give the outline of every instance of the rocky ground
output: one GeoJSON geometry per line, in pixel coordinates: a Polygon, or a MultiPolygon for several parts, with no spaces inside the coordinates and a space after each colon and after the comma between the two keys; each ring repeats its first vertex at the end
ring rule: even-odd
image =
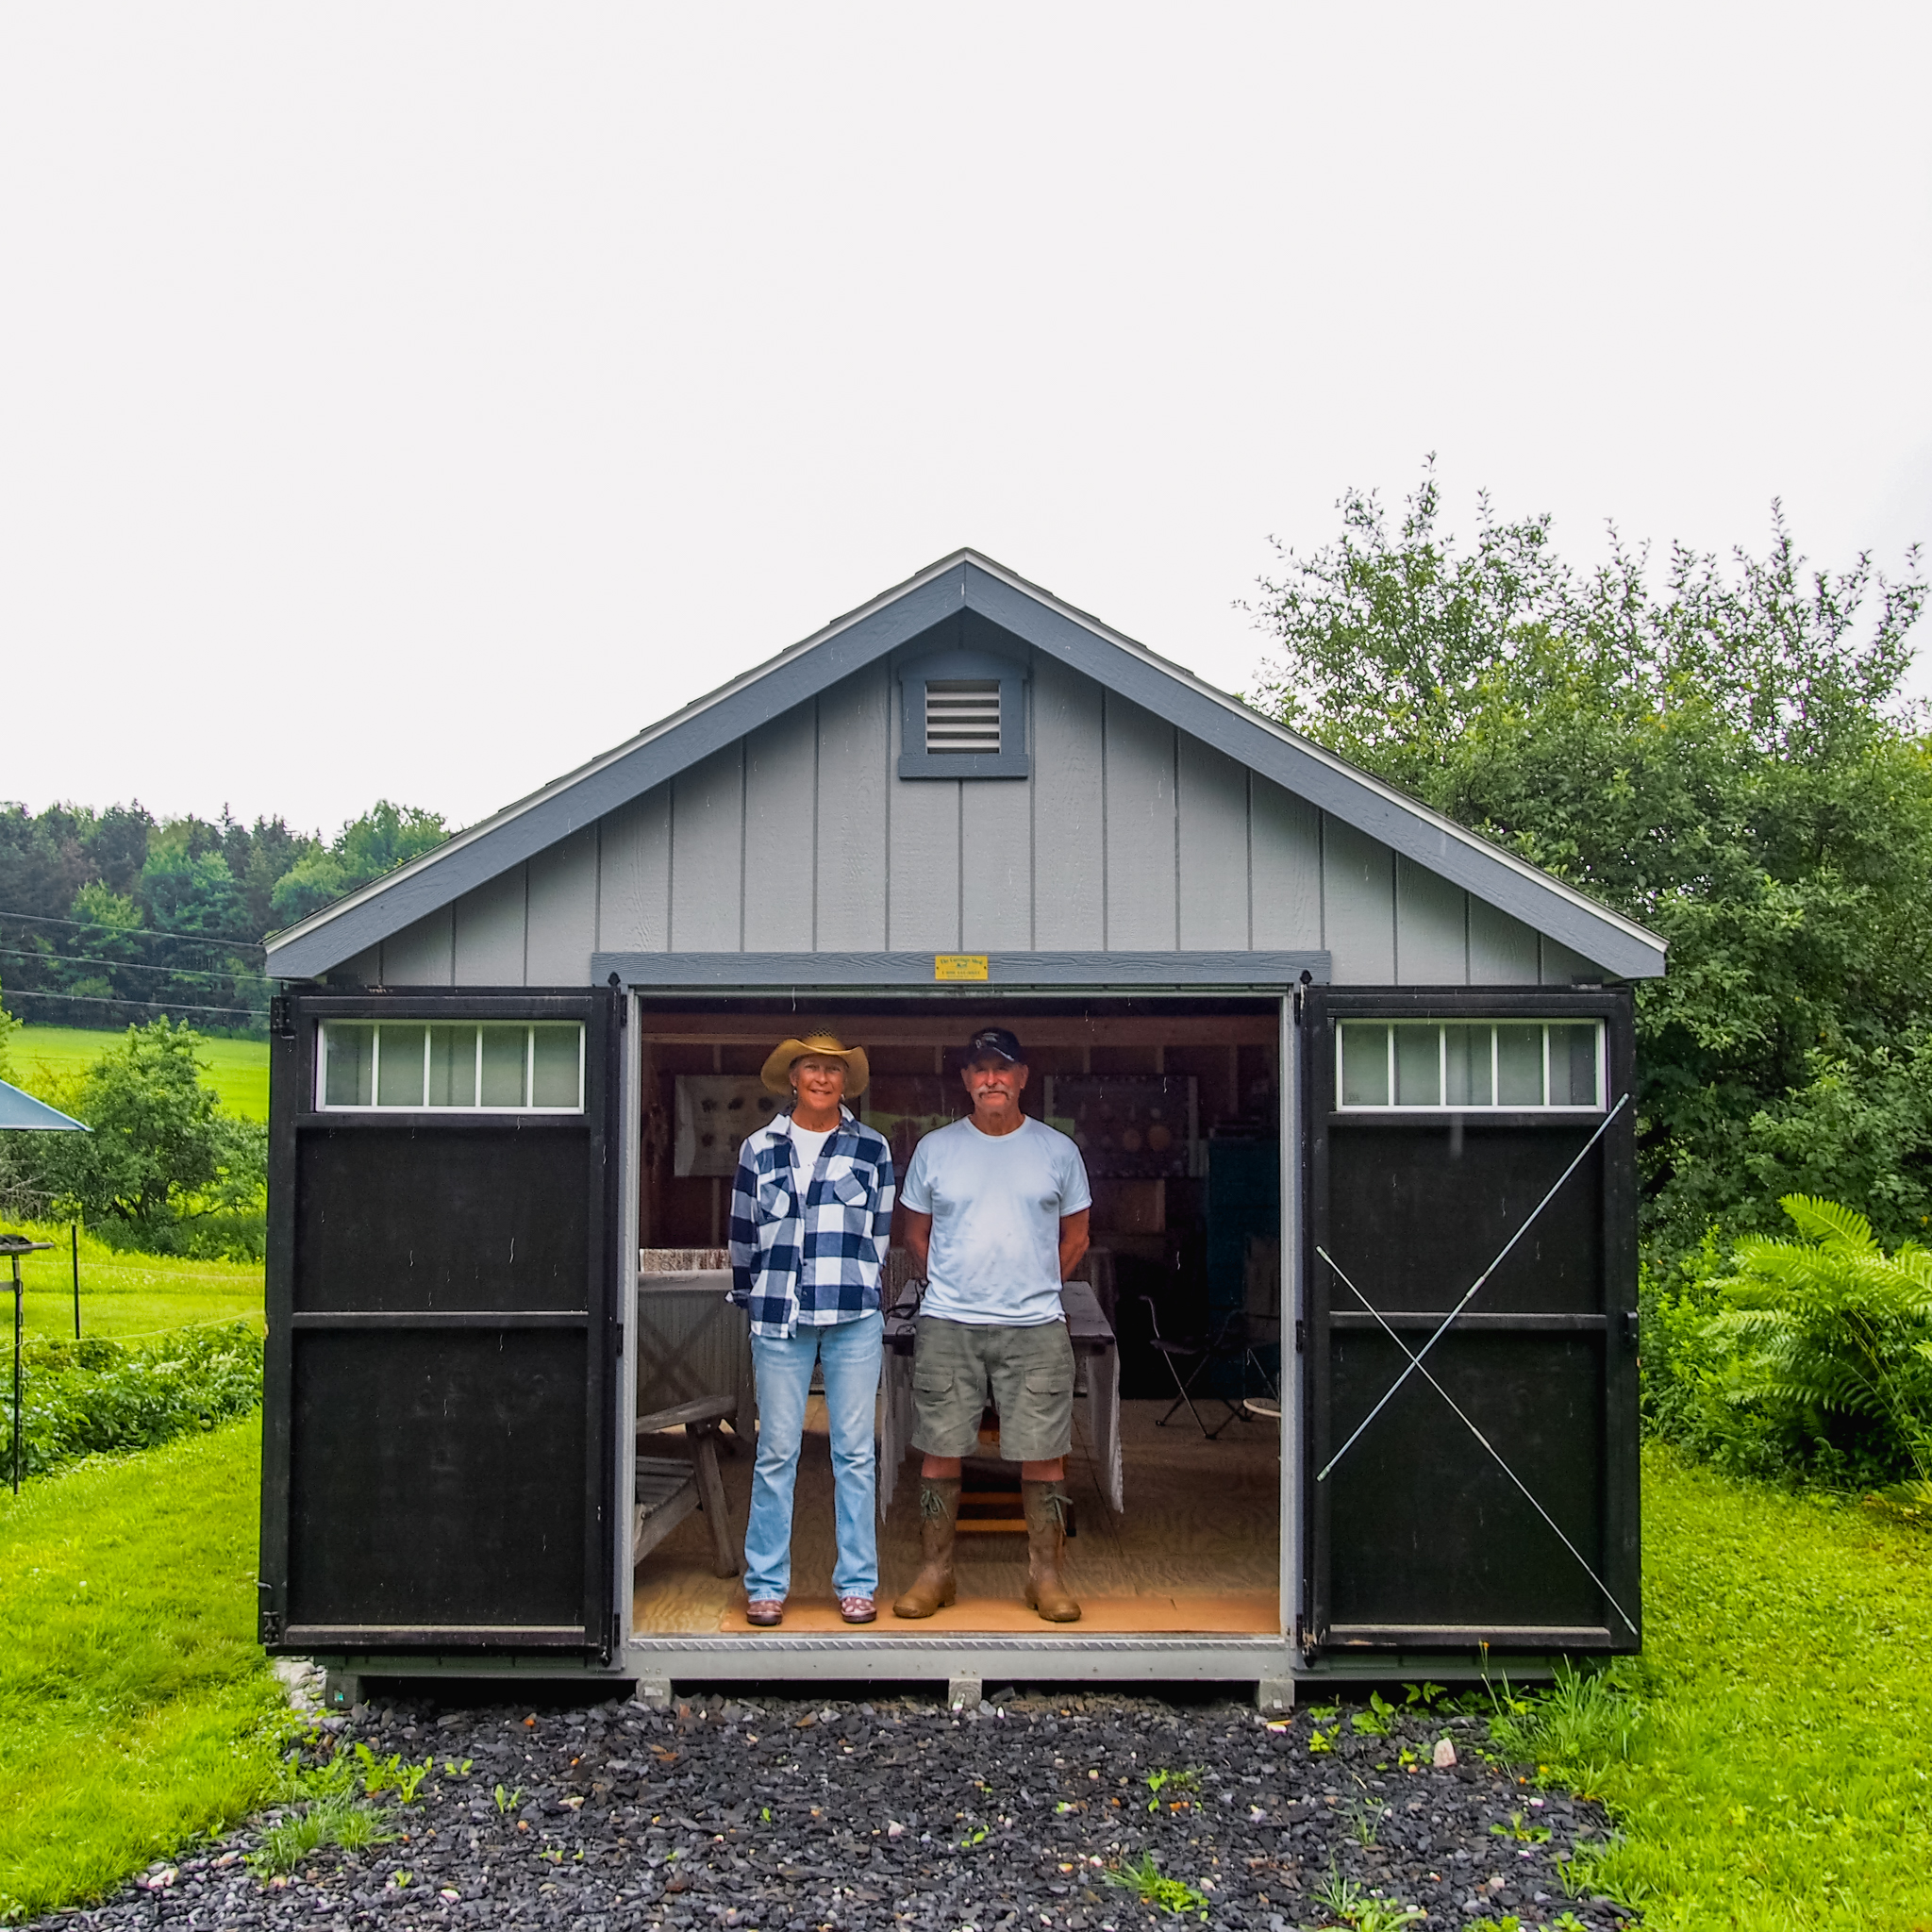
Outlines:
{"type": "Polygon", "coordinates": [[[1572,1848],[1608,1833],[1598,1807],[1536,1790],[1479,1757],[1476,1719],[1300,1710],[1285,1724],[1231,1703],[1189,1706],[1111,1695],[1041,1697],[1022,1689],[957,1714],[932,1699],[813,1702],[696,1695],[663,1712],[615,1702],[590,1708],[463,1707],[385,1702],[317,1722],[304,1758],[316,1767],[341,1752],[364,1782],[370,1762],[433,1763],[408,1805],[384,1791],[381,1842],[313,1852],[286,1875],[263,1877],[248,1859],[282,1814],[273,1813],[202,1854],[150,1871],[103,1905],[46,1923],[99,1928],[447,1926],[619,1928],[743,1926],[779,1932],[899,1925],[952,1932],[1133,1932],[1186,1921],[1265,1932],[1336,1925],[1380,1932],[1402,1924],[1510,1926],[1609,1932],[1628,1915],[1565,1884],[1572,1848]],[[1357,1729],[1352,1713],[1393,1727],[1380,1737],[1357,1729]]]}

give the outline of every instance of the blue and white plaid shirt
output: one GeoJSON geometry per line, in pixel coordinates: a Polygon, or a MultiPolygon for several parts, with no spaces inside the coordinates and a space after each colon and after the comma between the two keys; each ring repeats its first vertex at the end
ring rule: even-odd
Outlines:
{"type": "Polygon", "coordinates": [[[824,1146],[814,1173],[801,1177],[790,1114],[781,1114],[745,1140],[735,1176],[728,1241],[733,1282],[729,1299],[748,1310],[754,1336],[790,1340],[799,1326],[835,1325],[881,1307],[880,1287],[889,1246],[895,1183],[891,1149],[883,1137],[841,1108],[841,1122],[824,1146]]]}

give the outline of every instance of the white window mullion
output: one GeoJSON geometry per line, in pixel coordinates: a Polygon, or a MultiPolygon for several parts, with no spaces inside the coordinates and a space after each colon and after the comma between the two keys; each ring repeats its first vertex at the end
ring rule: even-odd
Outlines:
{"type": "Polygon", "coordinates": [[[483,1030],[479,1024],[475,1032],[474,1069],[474,1080],[472,1097],[472,1107],[481,1108],[481,1093],[483,1064],[483,1030]]]}
{"type": "Polygon", "coordinates": [[[532,1025],[525,1028],[525,1064],[522,1106],[527,1108],[534,1106],[534,1050],[535,1029],[532,1025]]]}

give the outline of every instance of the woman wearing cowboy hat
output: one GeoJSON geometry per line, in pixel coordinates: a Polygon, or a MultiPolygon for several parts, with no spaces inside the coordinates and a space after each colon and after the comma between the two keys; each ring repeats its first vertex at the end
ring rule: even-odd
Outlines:
{"type": "Polygon", "coordinates": [[[791,1098],[791,1106],[744,1141],[736,1173],[730,1225],[731,1301],[748,1311],[760,1420],[745,1551],[748,1618],[755,1625],[778,1625],[789,1586],[793,1495],[806,1408],[815,1361],[823,1366],[835,1481],[837,1550],[834,1585],[844,1622],[872,1623],[877,1584],[874,1417],[884,1340],[881,1291],[894,1198],[894,1175],[889,1143],[843,1105],[862,1093],[870,1078],[866,1052],[824,1032],[780,1041],[761,1070],[766,1091],[791,1098]]]}

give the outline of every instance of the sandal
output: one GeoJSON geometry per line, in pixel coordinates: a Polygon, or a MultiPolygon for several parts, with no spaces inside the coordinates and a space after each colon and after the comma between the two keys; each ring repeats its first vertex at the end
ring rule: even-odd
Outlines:
{"type": "Polygon", "coordinates": [[[876,1616],[875,1601],[872,1596],[855,1594],[840,1597],[839,1607],[841,1618],[847,1624],[862,1624],[874,1622],[876,1616]]]}
{"type": "Polygon", "coordinates": [[[748,1603],[745,1611],[746,1622],[759,1627],[774,1627],[782,1624],[784,1607],[781,1600],[756,1600],[748,1603]]]}

